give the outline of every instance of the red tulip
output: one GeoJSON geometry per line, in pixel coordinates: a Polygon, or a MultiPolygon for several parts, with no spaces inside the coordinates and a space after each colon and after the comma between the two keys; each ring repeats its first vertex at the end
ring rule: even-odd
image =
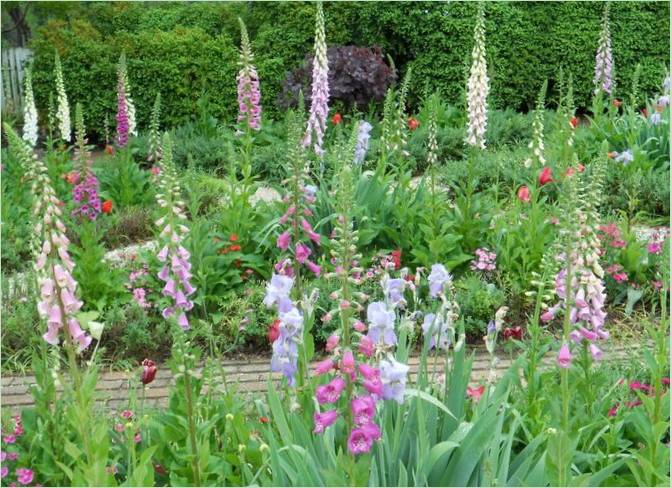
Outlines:
{"type": "Polygon", "coordinates": [[[550,183],[554,181],[552,177],[552,172],[551,168],[547,167],[544,167],[541,171],[538,178],[539,185],[542,186],[546,184],[550,183]]]}
{"type": "Polygon", "coordinates": [[[107,200],[103,202],[102,207],[102,212],[108,214],[109,214],[112,212],[113,204],[111,200],[107,200]]]}
{"type": "Polygon", "coordinates": [[[418,120],[416,118],[412,117],[411,116],[408,120],[408,126],[409,130],[413,131],[417,129],[418,128],[420,124],[418,120]]]}
{"type": "Polygon", "coordinates": [[[141,382],[146,385],[154,381],[157,371],[157,367],[154,361],[147,359],[142,360],[143,373],[142,371],[141,382]]]}
{"type": "Polygon", "coordinates": [[[340,124],[342,121],[342,117],[339,113],[335,113],[331,119],[333,124],[336,125],[340,124]]]}
{"type": "Polygon", "coordinates": [[[570,119],[570,123],[574,129],[575,128],[578,126],[578,120],[575,116],[570,119]]]}
{"type": "Polygon", "coordinates": [[[485,386],[483,385],[479,385],[481,386],[475,387],[467,386],[467,396],[472,398],[474,401],[478,401],[481,397],[485,390],[485,386]]]}
{"type": "Polygon", "coordinates": [[[279,338],[280,332],[279,328],[280,320],[278,319],[273,322],[273,324],[269,327],[268,332],[268,338],[269,342],[273,343],[279,338]]]}
{"type": "Polygon", "coordinates": [[[524,185],[519,188],[517,193],[517,197],[520,201],[525,202],[525,203],[530,201],[530,192],[529,188],[525,185],[524,185]]]}

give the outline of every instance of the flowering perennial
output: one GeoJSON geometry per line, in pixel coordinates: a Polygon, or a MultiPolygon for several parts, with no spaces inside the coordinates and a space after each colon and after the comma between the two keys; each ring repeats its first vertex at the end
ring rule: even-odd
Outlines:
{"type": "Polygon", "coordinates": [[[128,135],[137,136],[136,119],[136,110],[131,95],[127,69],[125,52],[120,57],[117,70],[119,79],[120,77],[123,81],[125,105],[125,111],[127,115],[128,125],[128,135]]]}
{"type": "Polygon", "coordinates": [[[101,210],[101,201],[98,193],[99,187],[98,180],[92,170],[92,162],[90,153],[86,145],[87,141],[83,119],[83,115],[81,104],[77,102],[75,110],[76,144],[74,158],[78,173],[78,182],[73,189],[73,201],[78,205],[72,212],[73,216],[80,215],[94,221],[101,210]]]}
{"type": "Polygon", "coordinates": [[[467,144],[484,149],[485,147],[485,135],[487,123],[487,98],[489,91],[489,83],[485,53],[485,17],[484,8],[482,5],[479,10],[474,31],[474,45],[472,55],[472,63],[467,88],[468,119],[467,138],[466,140],[467,144]]]}
{"type": "Polygon", "coordinates": [[[128,142],[129,130],[128,107],[126,102],[125,89],[125,85],[123,77],[119,74],[118,79],[118,99],[116,121],[117,119],[117,142],[120,147],[125,147],[128,142]]]}
{"type": "Polygon", "coordinates": [[[243,127],[247,127],[254,130],[259,130],[261,127],[261,107],[260,103],[261,97],[258,75],[256,69],[253,64],[253,55],[246,27],[242,19],[238,19],[240,23],[241,33],[241,43],[239,64],[241,68],[237,76],[237,89],[239,109],[238,122],[243,127]]]}
{"type": "Polygon", "coordinates": [[[67,329],[66,342],[73,345],[80,352],[88,347],[92,339],[81,327],[76,316],[83,304],[77,297],[77,284],[72,275],[74,263],[69,254],[68,249],[70,242],[66,235],[66,229],[61,219],[62,213],[58,199],[51,183],[46,165],[37,159],[29,147],[9,126],[5,125],[5,129],[9,143],[26,170],[26,174],[31,182],[31,190],[34,196],[33,213],[37,219],[34,229],[36,238],[41,240],[41,246],[37,250],[35,267],[40,295],[37,308],[41,318],[47,320],[47,331],[43,336],[46,342],[53,345],[59,344],[59,330],[67,329]]]}
{"type": "Polygon", "coordinates": [[[307,128],[303,141],[303,146],[307,148],[312,145],[316,154],[321,157],[324,153],[322,147],[328,111],[329,88],[328,79],[328,69],[327,48],[325,36],[325,26],[322,2],[317,2],[315,42],[314,46],[315,52],[313,64],[311,105],[307,128]]]}
{"type": "Polygon", "coordinates": [[[191,275],[190,253],[184,248],[182,244],[188,232],[188,228],[184,224],[187,218],[184,209],[184,203],[181,198],[177,174],[172,158],[172,144],[168,134],[165,134],[163,140],[163,157],[160,163],[161,170],[158,176],[159,188],[156,198],[158,205],[165,211],[164,215],[155,223],[160,230],[159,238],[162,246],[156,257],[164,264],[158,275],[159,279],[166,283],[162,291],[162,295],[170,299],[170,305],[163,308],[162,315],[167,319],[172,316],[176,317],[177,324],[186,331],[190,327],[186,313],[193,308],[193,302],[188,298],[196,291],[190,282],[191,275]]]}
{"type": "Polygon", "coordinates": [[[492,271],[496,269],[496,253],[490,251],[486,248],[480,248],[475,250],[476,259],[471,262],[471,269],[478,271],[492,271]]]}
{"type": "Polygon", "coordinates": [[[277,309],[279,318],[276,324],[275,332],[271,338],[273,343],[272,348],[271,371],[283,373],[290,386],[295,386],[295,376],[298,369],[298,345],[302,342],[303,324],[303,315],[298,309],[290,297],[295,280],[289,276],[274,273],[266,288],[266,295],[263,302],[268,308],[273,306],[277,309]]]}
{"type": "Polygon", "coordinates": [[[613,58],[611,46],[611,39],[609,21],[609,14],[610,4],[606,3],[603,14],[602,26],[596,56],[594,84],[595,86],[595,95],[602,91],[611,94],[613,89],[613,79],[612,75],[613,67],[613,58]]]}
{"type": "MultiPolygon", "coordinates": [[[[384,302],[371,303],[368,307],[368,334],[364,334],[367,327],[359,318],[366,295],[355,290],[355,286],[361,282],[361,268],[357,267],[361,256],[357,252],[358,233],[354,228],[351,209],[354,204],[354,175],[350,163],[356,150],[358,130],[355,126],[349,145],[341,143],[336,144],[337,159],[343,162],[339,172],[339,182],[336,192],[336,216],[332,254],[336,272],[326,274],[326,278],[337,278],[341,286],[329,296],[339,305],[328,313],[329,317],[338,314],[341,320],[341,329],[327,340],[327,351],[331,352],[331,357],[319,363],[315,369],[316,375],[334,374],[330,381],[317,387],[315,393],[317,403],[328,410],[314,413],[314,433],[321,433],[337,421],[339,411],[345,419],[348,433],[347,448],[352,455],[369,453],[375,441],[381,439],[381,428],[376,424],[377,404],[381,399],[392,399],[403,403],[408,367],[396,361],[391,354],[391,348],[397,342],[394,327],[395,314],[391,306],[384,302]],[[367,362],[374,357],[381,360],[377,367],[367,362]]],[[[405,301],[397,294],[403,291],[386,274],[383,278],[385,295],[393,294],[397,305],[405,301]]]]}
{"type": "Polygon", "coordinates": [[[149,133],[148,139],[149,145],[147,160],[150,162],[157,163],[161,157],[161,146],[160,123],[161,95],[159,91],[156,96],[151,115],[149,133]]]}
{"type": "Polygon", "coordinates": [[[545,96],[547,88],[547,79],[542,86],[538,96],[534,119],[533,120],[533,136],[528,146],[532,154],[524,163],[525,167],[529,168],[533,166],[543,166],[546,164],[546,160],[544,156],[544,138],[543,134],[544,128],[544,118],[545,96]]]}
{"type": "Polygon", "coordinates": [[[23,139],[31,145],[31,147],[35,147],[38,137],[38,116],[35,104],[32,86],[32,79],[31,70],[27,69],[25,73],[24,84],[24,114],[23,139]]]}
{"type": "Polygon", "coordinates": [[[57,119],[60,136],[60,138],[67,142],[71,142],[71,129],[70,112],[67,95],[65,91],[64,81],[60,59],[58,53],[55,54],[55,75],[57,94],[57,100],[58,106],[54,117],[57,119]]]}
{"type": "Polygon", "coordinates": [[[447,350],[455,341],[456,334],[455,325],[458,319],[459,307],[457,303],[454,299],[454,287],[452,277],[443,264],[434,264],[431,268],[431,272],[428,277],[430,297],[440,299],[440,304],[435,313],[429,313],[425,315],[422,329],[429,348],[436,348],[447,350]]]}
{"type": "MultiPolygon", "coordinates": [[[[609,334],[604,328],[606,314],[604,310],[606,296],[603,282],[604,272],[599,263],[601,251],[597,234],[599,223],[598,207],[603,190],[602,185],[605,170],[603,159],[598,159],[592,165],[592,172],[589,182],[582,187],[578,193],[569,189],[567,198],[573,209],[562,232],[571,250],[564,268],[560,270],[555,279],[555,292],[561,301],[543,312],[540,320],[551,321],[561,309],[568,310],[570,322],[575,326],[567,339],[576,344],[582,344],[587,347],[594,361],[601,359],[602,353],[595,343],[599,340],[608,339],[609,334]],[[577,198],[571,197],[576,194],[577,198]]],[[[557,359],[559,367],[569,367],[572,360],[571,345],[566,341],[560,349],[557,359]]],[[[575,177],[568,177],[567,184],[576,186],[575,177]]]]}
{"type": "Polygon", "coordinates": [[[357,142],[354,157],[354,164],[362,164],[365,158],[366,154],[368,150],[370,138],[370,133],[372,129],[372,125],[366,121],[362,121],[358,127],[357,142]]]}

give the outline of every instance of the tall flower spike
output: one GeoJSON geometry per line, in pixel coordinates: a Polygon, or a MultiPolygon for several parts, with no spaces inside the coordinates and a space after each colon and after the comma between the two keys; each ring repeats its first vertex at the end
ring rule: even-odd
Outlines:
{"type": "Polygon", "coordinates": [[[412,69],[408,68],[400,89],[395,122],[395,131],[393,137],[395,149],[400,150],[402,156],[405,158],[411,156],[407,149],[407,144],[408,132],[406,120],[406,105],[407,95],[411,79],[412,69]]]}
{"type": "Polygon", "coordinates": [[[365,121],[363,121],[359,124],[358,129],[357,140],[354,157],[354,164],[362,164],[364,160],[369,147],[370,133],[372,129],[372,125],[365,121]]]}
{"type": "Polygon", "coordinates": [[[125,93],[125,85],[123,77],[119,74],[118,79],[118,99],[116,121],[117,119],[117,143],[119,147],[124,147],[128,144],[129,127],[129,123],[127,111],[127,107],[125,93]]]}
{"type": "Polygon", "coordinates": [[[177,324],[185,331],[190,328],[186,313],[193,308],[193,303],[189,298],[196,290],[190,282],[191,275],[190,253],[183,247],[183,243],[188,233],[188,228],[185,224],[187,217],[184,209],[185,203],[181,199],[181,194],[177,172],[173,164],[172,145],[169,135],[166,133],[163,138],[163,154],[160,164],[161,170],[158,175],[159,191],[156,196],[157,203],[163,210],[163,216],[155,222],[160,231],[159,238],[162,246],[157,255],[158,260],[164,264],[157,277],[166,283],[162,291],[163,295],[170,300],[170,304],[162,310],[163,317],[167,319],[171,317],[175,318],[177,324]]]}
{"type": "Polygon", "coordinates": [[[123,78],[126,108],[126,112],[128,120],[128,133],[133,136],[137,136],[136,117],[136,110],[131,96],[127,65],[125,53],[122,53],[119,60],[118,69],[118,75],[123,78]]]}
{"type": "Polygon", "coordinates": [[[57,345],[60,341],[60,329],[66,330],[66,342],[72,344],[79,353],[88,347],[92,339],[81,327],[76,316],[83,304],[77,297],[77,284],[72,275],[74,263],[69,254],[68,249],[70,242],[66,236],[66,229],[61,219],[62,213],[58,199],[51,183],[46,165],[37,159],[27,144],[6,124],[5,129],[10,146],[26,170],[26,176],[31,182],[31,190],[34,196],[33,213],[38,220],[34,228],[35,236],[42,241],[36,257],[35,269],[40,296],[37,308],[41,318],[47,321],[47,332],[42,336],[48,344],[57,345]]]}
{"type": "Polygon", "coordinates": [[[239,18],[241,33],[241,43],[239,64],[241,68],[237,77],[237,86],[239,110],[238,121],[240,125],[240,130],[245,127],[255,130],[260,130],[261,126],[261,107],[260,103],[261,97],[258,75],[256,69],[253,64],[253,55],[246,27],[243,21],[239,18]]]}
{"type": "Polygon", "coordinates": [[[325,34],[325,26],[322,2],[317,3],[316,23],[315,44],[314,43],[315,54],[313,62],[312,85],[311,105],[307,128],[303,141],[303,145],[305,148],[312,146],[316,154],[321,157],[324,153],[322,146],[328,112],[329,87],[328,80],[328,69],[327,48],[325,34]]]}
{"type": "Polygon", "coordinates": [[[31,145],[31,147],[35,147],[38,139],[38,117],[33,94],[31,69],[27,69],[25,72],[24,85],[24,114],[23,139],[31,145]]]}
{"type": "Polygon", "coordinates": [[[61,63],[58,52],[55,53],[55,75],[57,94],[57,101],[58,105],[56,113],[60,138],[67,142],[71,142],[71,127],[70,112],[67,95],[65,89],[61,63]]]}
{"type": "Polygon", "coordinates": [[[598,47],[596,52],[595,73],[594,81],[595,89],[595,95],[602,91],[611,94],[614,87],[613,78],[613,58],[611,44],[611,38],[609,20],[610,3],[606,3],[603,14],[602,24],[598,47]]]}
{"type": "Polygon", "coordinates": [[[149,135],[149,149],[147,159],[150,162],[157,163],[161,157],[161,147],[160,124],[161,95],[159,91],[156,96],[151,116],[149,135]]]}
{"type": "Polygon", "coordinates": [[[95,175],[92,170],[92,162],[91,155],[88,149],[82,110],[81,104],[77,102],[75,110],[76,144],[74,155],[75,167],[79,174],[79,178],[78,182],[73,189],[73,201],[78,205],[72,212],[73,217],[79,215],[94,221],[101,210],[101,203],[99,195],[99,183],[95,175]]]}
{"type": "Polygon", "coordinates": [[[545,166],[546,161],[544,155],[544,118],[545,96],[547,88],[547,80],[545,80],[539,92],[533,123],[533,135],[528,147],[531,151],[531,156],[525,160],[524,165],[527,169],[533,166],[545,166]]]}
{"type": "Polygon", "coordinates": [[[474,32],[474,45],[472,55],[472,62],[468,84],[468,93],[467,97],[468,113],[467,144],[483,149],[486,147],[485,140],[485,135],[487,123],[487,98],[489,91],[489,79],[487,73],[485,46],[485,19],[484,4],[480,4],[474,32]]]}
{"type": "MultiPolygon", "coordinates": [[[[599,222],[598,208],[604,192],[603,183],[605,176],[605,157],[600,157],[591,164],[591,174],[587,182],[578,182],[579,175],[567,177],[568,192],[563,207],[572,209],[567,216],[560,235],[564,242],[570,244],[570,270],[571,279],[569,283],[567,268],[561,269],[556,278],[556,293],[561,301],[544,312],[541,317],[544,321],[552,320],[559,311],[570,306],[570,322],[575,326],[569,337],[573,343],[583,343],[589,350],[595,360],[600,359],[602,353],[594,343],[599,340],[606,340],[609,336],[608,332],[603,328],[606,316],[604,306],[606,297],[603,282],[604,272],[599,263],[600,248],[597,233],[599,222]]],[[[565,352],[570,348],[566,343],[565,352]]]]}

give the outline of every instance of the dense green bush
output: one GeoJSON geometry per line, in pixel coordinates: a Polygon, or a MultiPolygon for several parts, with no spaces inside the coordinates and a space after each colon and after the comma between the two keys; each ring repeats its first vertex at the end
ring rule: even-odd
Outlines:
{"type": "MultiPolygon", "coordinates": [[[[209,112],[223,122],[233,122],[237,108],[234,100],[238,33],[237,15],[248,24],[261,82],[264,111],[278,117],[276,101],[287,72],[300,66],[306,54],[312,51],[314,7],[311,3],[152,3],[96,3],[63,11],[38,30],[32,46],[35,51],[35,88],[38,105],[44,118],[48,93],[53,90],[53,50],[58,49],[62,58],[68,93],[73,101],[82,101],[89,119],[86,124],[100,131],[106,112],[112,119],[115,112],[115,64],[122,49],[127,52],[132,93],[137,104],[140,127],[146,126],[151,103],[157,90],[163,92],[165,125],[178,125],[197,115],[196,101],[206,91],[209,95],[209,112]]],[[[591,95],[594,59],[603,2],[492,2],[487,4],[487,57],[492,84],[491,105],[521,110],[530,107],[544,78],[549,78],[549,101],[556,99],[556,79],[560,65],[573,74],[577,105],[587,107],[591,95]]],[[[401,2],[382,4],[378,2],[333,2],[325,5],[327,41],[330,45],[380,46],[393,60],[403,74],[410,65],[415,73],[409,100],[415,106],[426,92],[439,90],[451,104],[461,103],[468,70],[476,5],[468,2],[401,2]]],[[[630,90],[636,63],[642,63],[640,89],[648,93],[656,89],[668,64],[669,3],[644,2],[620,3],[612,5],[611,20],[617,89],[622,95],[630,90]]]]}

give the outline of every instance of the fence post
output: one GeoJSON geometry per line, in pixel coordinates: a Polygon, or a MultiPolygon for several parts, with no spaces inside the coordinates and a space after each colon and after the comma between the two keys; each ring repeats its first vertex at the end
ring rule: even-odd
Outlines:
{"type": "Polygon", "coordinates": [[[2,88],[1,105],[3,110],[18,111],[22,104],[23,90],[24,68],[32,54],[32,50],[25,48],[9,48],[1,50],[2,75],[2,88]]]}

